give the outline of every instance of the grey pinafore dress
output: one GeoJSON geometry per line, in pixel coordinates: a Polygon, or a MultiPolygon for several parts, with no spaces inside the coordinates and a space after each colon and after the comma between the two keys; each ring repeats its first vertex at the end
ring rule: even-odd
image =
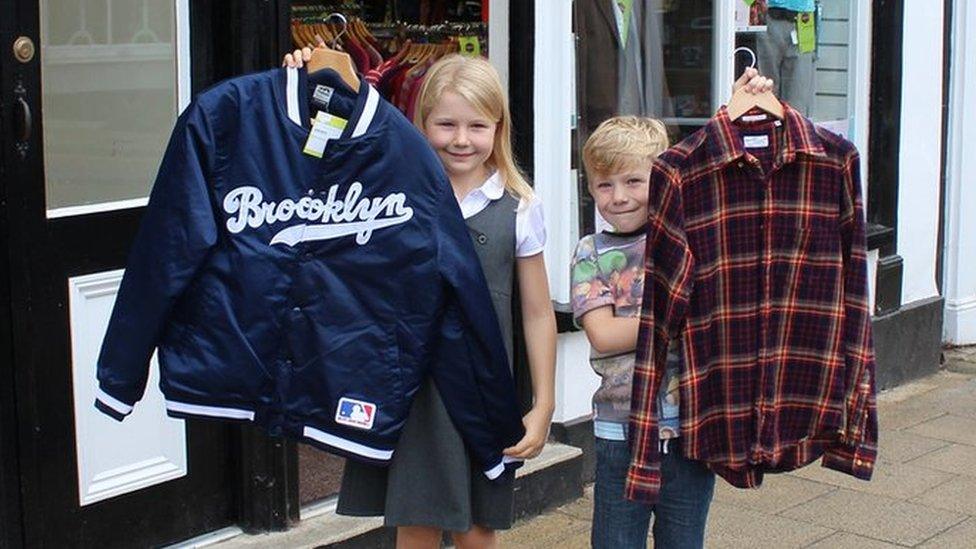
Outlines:
{"type": "MultiPolygon", "coordinates": [[[[346,461],[337,508],[338,514],[356,516],[384,516],[386,526],[429,526],[448,531],[468,531],[473,524],[492,529],[508,529],[513,523],[514,472],[510,471],[493,481],[487,479],[479,466],[470,459],[459,434],[454,427],[432,381],[428,379],[417,393],[390,466],[386,468],[350,461],[346,461]]],[[[516,238],[515,231],[518,200],[507,192],[466,221],[489,286],[495,310],[511,362],[513,346],[512,302],[516,238]]]]}

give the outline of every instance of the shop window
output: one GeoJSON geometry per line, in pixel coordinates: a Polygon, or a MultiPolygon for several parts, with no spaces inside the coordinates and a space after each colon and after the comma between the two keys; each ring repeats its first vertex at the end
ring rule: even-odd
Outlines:
{"type": "Polygon", "coordinates": [[[601,122],[615,115],[635,115],[660,118],[668,127],[673,142],[703,126],[713,113],[713,52],[714,36],[712,20],[715,6],[713,0],[574,0],[574,30],[577,41],[576,56],[578,117],[572,162],[579,176],[579,204],[580,234],[592,233],[599,222],[587,190],[581,155],[582,144],[601,122]]]}
{"type": "Polygon", "coordinates": [[[40,3],[42,100],[44,119],[44,159],[46,200],[49,216],[54,217],[142,205],[147,197],[178,111],[178,75],[176,37],[176,3],[153,1],[114,2],[103,0],[81,0],[58,2],[45,0],[40,3]]]}
{"type": "MultiPolygon", "coordinates": [[[[748,46],[756,53],[759,71],[777,81],[776,93],[779,97],[820,125],[851,139],[854,129],[852,78],[857,68],[852,64],[855,41],[855,3],[851,0],[752,0],[736,0],[736,46],[748,46]]],[[[736,74],[740,73],[748,59],[743,55],[736,59],[736,74]]]]}
{"type": "MultiPolygon", "coordinates": [[[[350,54],[360,74],[375,73],[373,84],[382,95],[412,120],[413,102],[427,68],[443,55],[455,53],[488,57],[489,51],[488,16],[488,0],[391,0],[353,1],[337,1],[293,2],[291,16],[292,46],[301,47],[315,44],[318,34],[331,45],[335,39],[338,46],[350,54]],[[333,13],[343,14],[348,23],[345,32],[340,35],[341,25],[333,13]]],[[[299,445],[299,496],[303,506],[335,495],[339,488],[344,460],[305,445],[299,445]]],[[[493,2],[493,7],[501,13],[506,6],[504,2],[493,2]]]]}

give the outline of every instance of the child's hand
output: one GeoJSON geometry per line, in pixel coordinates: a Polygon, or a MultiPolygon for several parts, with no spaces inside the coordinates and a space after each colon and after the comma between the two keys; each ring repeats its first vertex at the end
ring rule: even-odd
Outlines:
{"type": "Polygon", "coordinates": [[[534,406],[522,419],[527,433],[516,445],[503,450],[504,455],[521,459],[532,459],[540,454],[545,444],[547,438],[552,415],[552,409],[542,409],[534,406]]]}
{"type": "Polygon", "coordinates": [[[756,68],[752,67],[748,67],[733,85],[732,90],[733,94],[743,87],[749,93],[754,94],[758,94],[773,90],[774,83],[771,79],[761,76],[756,68]]]}
{"type": "MultiPolygon", "coordinates": [[[[311,57],[312,49],[307,46],[301,49],[297,49],[292,53],[286,54],[281,65],[284,67],[295,68],[301,68],[311,57]]],[[[319,47],[324,47],[325,45],[324,39],[319,35],[317,33],[315,37],[319,47]]]]}

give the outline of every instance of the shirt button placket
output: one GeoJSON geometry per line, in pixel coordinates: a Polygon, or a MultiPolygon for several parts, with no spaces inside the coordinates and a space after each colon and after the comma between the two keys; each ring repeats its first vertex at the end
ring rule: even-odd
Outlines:
{"type": "Polygon", "coordinates": [[[760,318],[760,328],[758,356],[759,356],[760,380],[759,394],[760,401],[757,433],[763,453],[767,450],[767,430],[774,422],[772,417],[771,402],[775,397],[770,394],[770,389],[774,386],[775,374],[768,346],[771,316],[771,268],[773,248],[772,224],[767,222],[771,216],[772,197],[769,177],[763,176],[762,181],[762,205],[760,211],[760,225],[762,232],[762,248],[759,256],[760,268],[763,280],[759,306],[760,318]]]}

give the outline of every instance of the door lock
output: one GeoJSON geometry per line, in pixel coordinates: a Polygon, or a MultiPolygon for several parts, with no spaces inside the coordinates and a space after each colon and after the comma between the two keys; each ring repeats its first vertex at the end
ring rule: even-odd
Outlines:
{"type": "Polygon", "coordinates": [[[22,63],[28,63],[33,59],[35,52],[35,46],[32,40],[28,37],[24,36],[20,36],[13,42],[13,50],[16,59],[22,63]]]}

